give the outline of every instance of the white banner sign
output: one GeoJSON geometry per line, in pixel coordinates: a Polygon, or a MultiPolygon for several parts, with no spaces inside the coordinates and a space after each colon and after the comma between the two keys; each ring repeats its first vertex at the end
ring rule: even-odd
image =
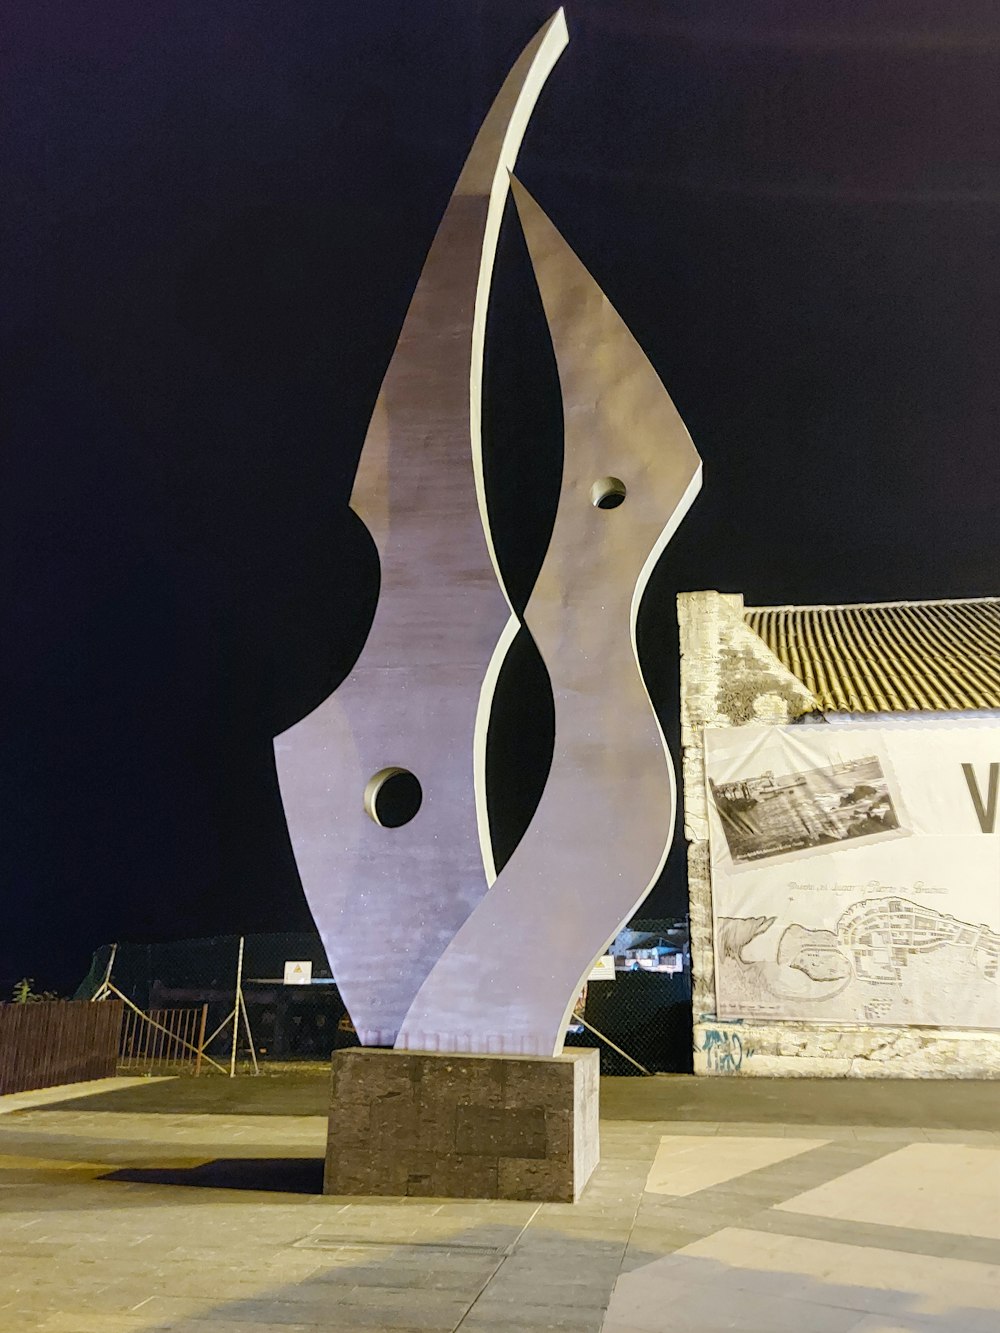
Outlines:
{"type": "Polygon", "coordinates": [[[886,1024],[1000,1028],[1000,723],[981,721],[966,725],[909,722],[883,728],[823,725],[705,731],[712,870],[718,1016],[886,1024]]]}
{"type": "Polygon", "coordinates": [[[312,961],[286,961],[284,967],[284,985],[310,985],[312,980],[312,961]]]}

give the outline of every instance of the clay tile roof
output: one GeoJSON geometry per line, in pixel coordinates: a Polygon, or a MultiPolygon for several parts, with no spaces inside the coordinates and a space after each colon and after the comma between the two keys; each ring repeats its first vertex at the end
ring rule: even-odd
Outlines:
{"type": "Polygon", "coordinates": [[[823,711],[872,712],[1000,709],[1000,598],[951,601],[907,602],[841,606],[745,608],[745,620],[779,659],[813,693],[823,711]]]}

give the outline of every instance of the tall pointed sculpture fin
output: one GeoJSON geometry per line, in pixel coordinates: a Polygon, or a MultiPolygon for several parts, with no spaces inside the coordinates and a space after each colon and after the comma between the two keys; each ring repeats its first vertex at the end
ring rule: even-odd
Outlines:
{"type": "Polygon", "coordinates": [[[673,832],[676,788],[670,759],[643,682],[635,642],[636,615],[645,586],[664,547],[700,488],[701,462],[674,405],[638,345],[603,293],[526,190],[514,180],[514,195],[552,338],[564,404],[564,470],[555,527],[524,617],[549,671],[555,703],[555,747],[548,781],[531,824],[492,887],[460,929],[416,996],[397,1039],[398,1047],[550,1055],[561,1050],[567,1017],[594,960],[637,908],[662,869],[673,832]]]}
{"type": "Polygon", "coordinates": [[[380,596],[369,637],[353,672],[332,697],[275,741],[276,762],[289,829],[303,886],[339,986],[363,1044],[391,1044],[415,994],[444,948],[485,893],[475,772],[483,747],[475,738],[481,686],[508,612],[486,530],[480,450],[483,343],[490,285],[509,178],[532,107],[568,37],[561,9],[529,45],[509,74],[481,128],[431,246],[379,394],[350,501],[373,535],[381,563],[380,596]]]}

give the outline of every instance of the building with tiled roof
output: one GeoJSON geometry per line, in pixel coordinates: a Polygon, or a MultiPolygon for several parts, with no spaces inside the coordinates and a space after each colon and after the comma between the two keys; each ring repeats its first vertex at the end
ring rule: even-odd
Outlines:
{"type": "Polygon", "coordinates": [[[744,621],[782,664],[810,692],[822,712],[859,713],[1000,710],[1000,598],[939,601],[892,602],[858,605],[744,608],[744,621]]]}
{"type": "MultiPolygon", "coordinates": [[[[720,1016],[716,988],[716,918],[705,736],[710,731],[829,721],[831,735],[858,727],[921,730],[933,765],[935,750],[954,729],[983,729],[997,738],[997,759],[979,767],[980,823],[986,834],[995,814],[995,769],[1000,763],[1000,598],[875,603],[860,605],[746,607],[742,595],[705,591],[678,595],[681,660],[681,730],[692,971],[692,1033],[696,1074],[1000,1078],[1000,1026],[961,1027],[885,1021],[875,1001],[857,1022],[785,1015],[779,1002],[746,1015],[720,1016]]],[[[868,873],[858,861],[863,886],[852,917],[850,896],[836,900],[854,971],[870,982],[892,979],[899,938],[907,958],[958,941],[975,960],[976,976],[993,979],[998,965],[995,910],[960,920],[948,913],[948,901],[917,902],[909,890],[913,875],[895,871],[894,843],[885,842],[881,871],[868,873]]],[[[824,883],[812,884],[814,861],[777,867],[771,899],[748,901],[728,926],[738,933],[737,952],[776,919],[770,912],[782,893],[828,892],[824,883]]],[[[781,846],[793,843],[779,821],[789,816],[788,802],[756,800],[754,847],[773,834],[781,846]]],[[[773,774],[753,771],[733,779],[746,785],[751,777],[773,784],[773,774]]],[[[748,790],[731,793],[746,800],[762,795],[748,790]]],[[[836,821],[840,809],[823,806],[826,817],[836,821]]],[[[848,875],[843,892],[856,886],[848,875]]]]}

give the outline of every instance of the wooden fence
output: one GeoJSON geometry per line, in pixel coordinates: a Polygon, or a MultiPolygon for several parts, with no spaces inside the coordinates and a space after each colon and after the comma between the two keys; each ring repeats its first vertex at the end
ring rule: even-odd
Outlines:
{"type": "Polygon", "coordinates": [[[32,1090],[67,1083],[115,1076],[124,1005],[119,1001],[106,1001],[98,1004],[68,1001],[0,1005],[0,1094],[32,1090]]]}

